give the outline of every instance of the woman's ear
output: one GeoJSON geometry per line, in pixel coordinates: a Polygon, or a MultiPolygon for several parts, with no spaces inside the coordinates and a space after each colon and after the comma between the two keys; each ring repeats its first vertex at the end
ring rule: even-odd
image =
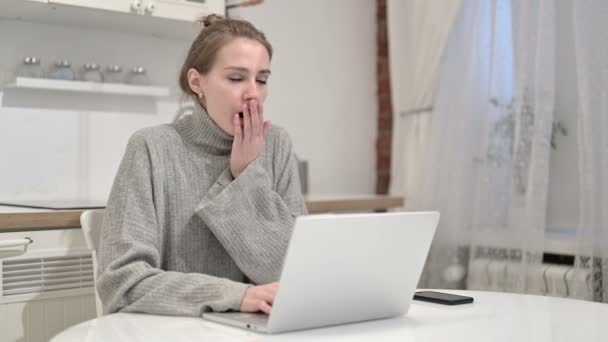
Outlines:
{"type": "Polygon", "coordinates": [[[198,97],[201,98],[203,97],[203,76],[196,69],[192,68],[190,68],[187,73],[187,77],[189,85],[192,91],[197,94],[198,97]]]}

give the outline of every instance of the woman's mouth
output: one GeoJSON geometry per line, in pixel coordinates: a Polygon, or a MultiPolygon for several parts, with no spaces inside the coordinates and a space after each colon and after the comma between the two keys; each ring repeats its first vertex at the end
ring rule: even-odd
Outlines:
{"type": "Polygon", "coordinates": [[[241,119],[245,116],[244,115],[243,112],[239,112],[238,114],[241,119]]]}

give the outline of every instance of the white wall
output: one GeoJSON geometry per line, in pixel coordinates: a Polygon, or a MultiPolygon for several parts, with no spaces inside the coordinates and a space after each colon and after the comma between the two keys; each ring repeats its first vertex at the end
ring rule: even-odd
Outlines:
{"type": "Polygon", "coordinates": [[[252,21],[264,31],[275,49],[272,65],[271,89],[266,108],[270,120],[288,129],[302,158],[309,160],[310,188],[312,193],[373,193],[375,185],[375,146],[377,109],[376,78],[375,1],[363,0],[311,0],[307,1],[285,0],[266,0],[262,6],[239,9],[232,14],[252,21]]]}
{"type": "MultiPolygon", "coordinates": [[[[266,106],[268,118],[291,132],[298,155],[309,162],[309,189],[312,194],[372,193],[374,186],[374,145],[376,133],[375,58],[375,21],[374,2],[364,0],[316,1],[303,2],[274,0],[265,2],[262,6],[235,11],[264,30],[276,51],[273,59],[269,98],[266,106]]],[[[169,122],[178,108],[177,96],[160,101],[116,96],[57,94],[40,91],[20,91],[0,89],[0,200],[57,199],[91,198],[105,200],[128,138],[137,128],[169,122]]],[[[13,78],[15,67],[24,55],[40,56],[45,67],[58,58],[69,58],[75,67],[91,61],[104,65],[115,64],[126,66],[138,64],[147,66],[153,83],[170,86],[174,95],[178,93],[175,79],[191,40],[167,40],[134,34],[0,20],[0,79],[4,84],[13,78]]]]}

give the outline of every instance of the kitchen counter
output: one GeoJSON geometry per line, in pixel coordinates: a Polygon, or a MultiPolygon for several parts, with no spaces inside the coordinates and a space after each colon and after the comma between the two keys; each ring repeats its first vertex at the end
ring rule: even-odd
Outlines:
{"type": "MultiPolygon", "coordinates": [[[[40,230],[74,228],[80,228],[80,223],[79,219],[83,210],[56,210],[34,209],[6,206],[0,206],[0,232],[5,232],[25,230],[40,230]]],[[[336,196],[328,195],[314,195],[305,197],[307,207],[310,213],[314,214],[330,212],[368,212],[393,208],[403,207],[404,203],[404,197],[380,195],[340,195],[336,196]]]]}

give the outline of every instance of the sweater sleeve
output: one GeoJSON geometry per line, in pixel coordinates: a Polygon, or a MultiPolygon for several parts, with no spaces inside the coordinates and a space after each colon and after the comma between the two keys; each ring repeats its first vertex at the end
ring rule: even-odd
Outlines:
{"type": "Polygon", "coordinates": [[[156,217],[156,209],[154,205],[151,164],[147,145],[144,137],[135,134],[130,140],[113,185],[105,214],[98,253],[99,273],[96,285],[106,313],[119,311],[188,316],[199,316],[205,311],[217,311],[238,310],[246,289],[249,285],[198,273],[184,273],[162,270],[160,247],[162,243],[162,238],[156,217]]]}
{"type": "Polygon", "coordinates": [[[237,178],[233,180],[228,166],[222,173],[198,206],[197,213],[212,231],[245,275],[256,284],[265,284],[278,280],[296,216],[307,213],[301,190],[296,160],[290,139],[285,131],[279,130],[278,138],[274,145],[274,173],[278,179],[273,180],[259,158],[250,164],[237,178]]]}

